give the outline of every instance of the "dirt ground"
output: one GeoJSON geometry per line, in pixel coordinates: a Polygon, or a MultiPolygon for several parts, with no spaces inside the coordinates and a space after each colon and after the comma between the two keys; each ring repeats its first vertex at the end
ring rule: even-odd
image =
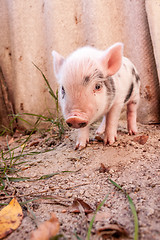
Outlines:
{"type": "MultiPolygon", "coordinates": [[[[13,182],[6,189],[10,195],[15,194],[18,201],[25,201],[32,199],[43,197],[50,197],[47,199],[41,199],[29,203],[23,207],[24,217],[21,226],[6,238],[8,240],[14,240],[29,239],[30,233],[33,230],[42,222],[50,218],[50,213],[54,212],[59,220],[60,224],[60,233],[65,236],[59,239],[76,239],[74,232],[83,240],[86,238],[89,224],[98,205],[105,197],[108,193],[108,198],[97,214],[93,226],[91,240],[106,239],[124,239],[124,237],[118,238],[118,233],[116,234],[114,230],[115,226],[119,228],[123,227],[127,231],[128,235],[125,239],[133,239],[134,229],[134,225],[133,216],[127,199],[124,193],[116,188],[107,178],[110,178],[122,187],[131,197],[135,205],[138,216],[139,224],[139,239],[144,240],[160,240],[160,179],[159,175],[160,167],[160,125],[144,125],[138,124],[139,129],[138,138],[127,134],[125,121],[119,121],[118,141],[112,146],[103,146],[103,142],[91,142],[83,151],[74,151],[75,145],[76,131],[67,132],[63,140],[56,145],[54,139],[48,144],[46,144],[47,135],[42,137],[34,133],[27,147],[28,151],[35,151],[52,150],[47,152],[24,157],[21,161],[24,160],[23,168],[19,175],[25,177],[30,177],[33,181],[13,182]],[[86,212],[82,205],[77,212],[72,204],[77,198],[88,204],[92,209],[90,214],[86,212]],[[49,178],[34,181],[36,179],[52,173],[58,173],[49,178]],[[108,235],[104,237],[104,230],[108,235]],[[102,232],[99,238],[98,232],[102,232]]],[[[93,138],[97,125],[95,124],[91,129],[91,138],[93,138]]],[[[3,202],[10,202],[6,198],[3,202]]]]}

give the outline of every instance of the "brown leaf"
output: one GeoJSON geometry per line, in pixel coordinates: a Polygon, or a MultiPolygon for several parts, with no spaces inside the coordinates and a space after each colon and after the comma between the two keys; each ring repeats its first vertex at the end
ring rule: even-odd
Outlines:
{"type": "Polygon", "coordinates": [[[36,139],[38,140],[33,140],[29,145],[29,147],[36,146],[40,143],[40,140],[36,139]]]}
{"type": "Polygon", "coordinates": [[[101,165],[99,169],[99,172],[102,173],[109,172],[109,169],[105,167],[105,166],[102,162],[101,165]]]}
{"type": "Polygon", "coordinates": [[[104,237],[102,238],[107,237],[107,238],[109,237],[113,237],[117,238],[124,237],[128,237],[128,232],[121,226],[117,224],[106,224],[105,226],[98,229],[96,235],[97,233],[98,237],[104,237]]]}
{"type": "Polygon", "coordinates": [[[75,213],[80,213],[82,211],[87,214],[93,212],[93,209],[86,203],[81,199],[77,198],[75,198],[71,207],[70,208],[70,212],[75,213]]]}
{"type": "Polygon", "coordinates": [[[95,136],[95,140],[97,140],[99,142],[103,142],[103,138],[99,136],[95,136]]]}
{"type": "Polygon", "coordinates": [[[149,137],[148,135],[141,135],[143,136],[138,136],[133,139],[135,141],[133,142],[138,142],[139,144],[144,145],[147,141],[149,137]]]}
{"type": "Polygon", "coordinates": [[[101,142],[103,142],[103,138],[102,138],[99,136],[95,136],[95,138],[90,138],[89,141],[90,144],[97,144],[101,142]]]}
{"type": "Polygon", "coordinates": [[[47,221],[46,221],[39,226],[37,230],[31,232],[30,240],[48,240],[52,237],[56,236],[59,231],[60,225],[58,220],[54,213],[51,213],[51,218],[47,221]]]}
{"type": "Polygon", "coordinates": [[[7,206],[3,208],[0,212],[0,239],[4,238],[5,237],[12,232],[13,232],[13,230],[17,229],[21,223],[23,218],[23,214],[22,209],[17,200],[15,199],[17,198],[13,198],[7,206]]]}

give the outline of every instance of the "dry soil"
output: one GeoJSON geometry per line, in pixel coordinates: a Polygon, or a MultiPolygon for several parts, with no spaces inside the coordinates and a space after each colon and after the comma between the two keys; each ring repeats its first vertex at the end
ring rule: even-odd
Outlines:
{"type": "MultiPolygon", "coordinates": [[[[103,142],[98,142],[92,141],[84,150],[78,151],[74,151],[76,135],[76,131],[67,132],[62,141],[57,143],[54,139],[47,140],[47,135],[42,136],[34,134],[25,148],[27,152],[52,150],[41,154],[31,155],[20,159],[26,162],[21,167],[21,172],[18,174],[23,177],[30,177],[30,181],[12,182],[6,189],[9,195],[15,194],[19,202],[28,200],[38,198],[39,200],[28,203],[23,209],[24,217],[21,226],[6,238],[8,240],[14,240],[29,239],[30,233],[33,230],[42,222],[50,218],[50,213],[54,212],[58,218],[60,223],[60,233],[64,235],[63,239],[76,239],[74,232],[83,240],[86,238],[89,223],[97,206],[105,197],[108,193],[108,198],[97,214],[93,226],[91,240],[106,239],[117,239],[114,227],[123,228],[127,231],[128,235],[127,239],[133,239],[134,231],[134,222],[133,217],[128,200],[123,192],[120,191],[107,179],[110,178],[121,186],[131,197],[135,205],[138,216],[139,226],[139,239],[144,240],[160,240],[160,180],[159,174],[160,166],[160,125],[151,125],[147,126],[138,124],[139,130],[138,137],[128,135],[124,121],[120,121],[118,131],[118,141],[112,146],[103,146],[103,142]],[[94,211],[88,214],[82,205],[78,202],[80,211],[76,210],[72,204],[77,198],[88,204],[94,211]],[[36,180],[41,177],[52,173],[58,173],[49,178],[36,180]],[[103,236],[104,231],[107,231],[107,237],[103,236]],[[98,232],[102,232],[102,237],[99,237],[98,232]],[[43,197],[48,197],[48,199],[40,199],[43,197]]],[[[94,138],[94,134],[96,127],[96,123],[91,129],[91,138],[94,138]]],[[[4,199],[0,201],[7,202],[11,199],[4,199]]],[[[123,237],[118,239],[125,239],[123,237]]]]}

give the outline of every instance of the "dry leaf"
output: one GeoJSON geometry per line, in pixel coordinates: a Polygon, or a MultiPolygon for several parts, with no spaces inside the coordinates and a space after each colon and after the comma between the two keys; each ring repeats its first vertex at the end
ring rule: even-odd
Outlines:
{"type": "Polygon", "coordinates": [[[47,221],[46,221],[39,226],[37,230],[31,232],[31,235],[30,240],[48,240],[52,237],[56,236],[59,231],[60,225],[58,220],[54,213],[51,213],[51,218],[47,221]]]}
{"type": "Polygon", "coordinates": [[[121,237],[128,237],[128,232],[122,227],[117,224],[109,224],[105,225],[105,226],[98,229],[97,232],[98,237],[106,238],[107,236],[107,238],[110,237],[120,238],[121,237]]]}
{"type": "Polygon", "coordinates": [[[141,135],[143,136],[138,136],[133,139],[135,141],[133,142],[138,142],[139,144],[144,145],[147,141],[149,137],[148,135],[141,135]]]}
{"type": "Polygon", "coordinates": [[[9,234],[14,230],[18,228],[21,223],[23,218],[23,214],[22,209],[17,200],[15,199],[17,198],[13,198],[7,206],[3,208],[0,212],[0,239],[5,237],[9,234]]]}
{"type": "Polygon", "coordinates": [[[101,165],[99,169],[99,172],[102,173],[109,172],[109,169],[105,167],[105,166],[102,162],[101,165]]]}
{"type": "Polygon", "coordinates": [[[95,136],[95,139],[99,142],[103,142],[103,138],[99,136],[95,136]]]}
{"type": "Polygon", "coordinates": [[[95,138],[94,139],[90,139],[89,142],[95,144],[100,143],[98,142],[103,142],[103,138],[99,136],[95,136],[95,138]]]}
{"type": "Polygon", "coordinates": [[[70,208],[70,212],[75,213],[80,213],[81,211],[82,208],[84,212],[84,213],[89,214],[87,213],[92,213],[93,211],[93,209],[86,203],[81,199],[77,198],[75,199],[74,200],[72,206],[70,208]]]}
{"type": "Polygon", "coordinates": [[[36,139],[37,140],[33,140],[29,145],[29,147],[36,146],[40,143],[40,140],[36,139]]]}

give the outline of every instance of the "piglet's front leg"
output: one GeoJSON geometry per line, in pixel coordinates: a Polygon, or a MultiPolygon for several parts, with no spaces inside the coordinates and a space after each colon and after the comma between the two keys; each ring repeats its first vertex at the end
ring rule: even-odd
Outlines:
{"type": "Polygon", "coordinates": [[[121,110],[123,106],[119,104],[115,104],[117,105],[113,105],[113,106],[107,114],[106,117],[106,125],[104,137],[104,144],[108,144],[111,145],[115,142],[117,138],[117,134],[118,122],[120,116],[121,110]]]}
{"type": "Polygon", "coordinates": [[[86,147],[88,142],[89,142],[89,127],[87,126],[83,128],[80,128],[78,131],[78,136],[75,149],[76,151],[77,149],[81,150],[86,147]]]}

